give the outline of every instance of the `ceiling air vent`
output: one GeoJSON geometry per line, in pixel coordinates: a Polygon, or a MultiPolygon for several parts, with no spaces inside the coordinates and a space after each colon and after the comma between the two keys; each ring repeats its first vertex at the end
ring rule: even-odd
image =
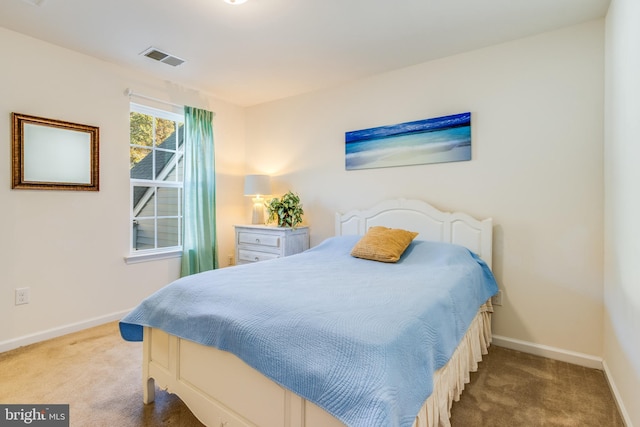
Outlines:
{"type": "Polygon", "coordinates": [[[140,54],[155,60],[172,66],[176,66],[180,65],[185,62],[184,60],[157,49],[152,46],[140,54]]]}

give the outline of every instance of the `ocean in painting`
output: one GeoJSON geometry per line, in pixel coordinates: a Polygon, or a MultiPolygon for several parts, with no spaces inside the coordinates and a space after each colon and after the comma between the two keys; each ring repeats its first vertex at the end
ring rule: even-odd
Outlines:
{"type": "Polygon", "coordinates": [[[471,160],[471,112],[453,115],[423,120],[350,132],[345,133],[346,149],[346,170],[388,167],[471,160]]]}

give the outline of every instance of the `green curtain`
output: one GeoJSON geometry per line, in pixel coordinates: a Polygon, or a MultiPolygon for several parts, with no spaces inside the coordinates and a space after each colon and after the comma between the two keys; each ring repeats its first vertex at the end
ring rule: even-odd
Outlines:
{"type": "Polygon", "coordinates": [[[212,122],[214,113],[192,107],[185,106],[184,188],[183,209],[183,251],[181,269],[181,277],[192,274],[218,268],[218,261],[216,231],[215,179],[215,172],[213,130],[212,122]]]}

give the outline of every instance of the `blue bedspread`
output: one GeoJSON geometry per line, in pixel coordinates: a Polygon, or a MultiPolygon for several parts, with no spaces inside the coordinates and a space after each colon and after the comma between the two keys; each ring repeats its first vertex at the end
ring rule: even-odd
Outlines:
{"type": "Polygon", "coordinates": [[[160,328],[174,335],[231,352],[271,379],[323,408],[350,427],[411,426],[421,406],[432,391],[432,374],[448,361],[481,305],[499,289],[488,267],[474,254],[461,246],[414,240],[397,264],[389,264],[355,258],[348,255],[359,236],[331,237],[315,248],[294,256],[202,273],[179,279],[147,298],[120,322],[122,338],[133,341],[142,340],[142,325],[160,328]]]}

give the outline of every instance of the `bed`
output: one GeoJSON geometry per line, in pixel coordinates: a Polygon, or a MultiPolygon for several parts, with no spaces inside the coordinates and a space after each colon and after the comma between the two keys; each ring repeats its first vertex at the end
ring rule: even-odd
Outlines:
{"type": "Polygon", "coordinates": [[[361,426],[448,426],[452,402],[456,401],[491,342],[491,297],[498,289],[490,271],[492,251],[492,219],[477,220],[466,214],[442,212],[423,201],[399,199],[384,202],[368,209],[336,214],[335,225],[336,236],[303,253],[284,258],[208,272],[180,279],[152,295],[120,322],[121,335],[127,340],[143,340],[143,403],[153,403],[156,385],[179,396],[206,426],[316,427],[361,426]],[[397,263],[384,263],[355,258],[348,252],[372,226],[415,231],[418,235],[397,263]],[[414,272],[433,262],[428,286],[413,279],[414,272]],[[388,275],[393,276],[392,286],[382,280],[388,275]],[[455,266],[445,270],[441,263],[455,266]],[[249,324],[240,326],[239,317],[249,324]],[[353,331],[357,323],[363,330],[353,331]]]}

